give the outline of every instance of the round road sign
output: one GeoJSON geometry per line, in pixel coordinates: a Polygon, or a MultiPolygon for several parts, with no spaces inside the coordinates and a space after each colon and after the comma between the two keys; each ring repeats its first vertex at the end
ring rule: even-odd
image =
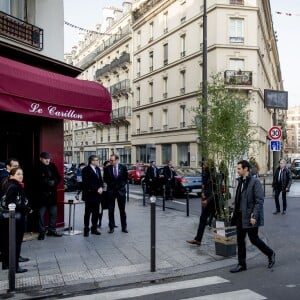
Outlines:
{"type": "Polygon", "coordinates": [[[280,127],[276,126],[272,126],[274,127],[271,127],[269,131],[269,135],[270,139],[274,140],[278,140],[281,139],[282,135],[282,131],[280,127]]]}

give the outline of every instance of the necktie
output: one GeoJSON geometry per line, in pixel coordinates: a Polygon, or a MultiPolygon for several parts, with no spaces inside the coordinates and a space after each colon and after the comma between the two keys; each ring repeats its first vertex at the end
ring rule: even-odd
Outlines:
{"type": "Polygon", "coordinates": [[[115,179],[118,175],[117,170],[117,168],[115,165],[113,168],[113,172],[115,179]]]}
{"type": "Polygon", "coordinates": [[[280,170],[279,175],[279,182],[283,181],[282,180],[282,170],[280,170]]]}

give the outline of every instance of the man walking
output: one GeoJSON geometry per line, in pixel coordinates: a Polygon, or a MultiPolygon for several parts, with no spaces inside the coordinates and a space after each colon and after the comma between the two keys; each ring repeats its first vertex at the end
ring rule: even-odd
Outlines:
{"type": "Polygon", "coordinates": [[[276,215],[276,214],[280,213],[280,207],[279,198],[281,192],[282,194],[282,198],[283,206],[282,215],[286,214],[287,203],[286,196],[286,192],[289,192],[290,187],[292,183],[292,175],[290,171],[286,168],[286,161],[282,158],[279,163],[279,167],[276,170],[274,175],[273,180],[272,186],[275,192],[275,200],[276,210],[272,213],[276,215]]]}
{"type": "Polygon", "coordinates": [[[82,169],[82,200],[85,201],[84,227],[84,236],[88,238],[90,229],[89,227],[90,219],[91,215],[92,215],[91,223],[92,222],[91,230],[91,234],[100,235],[101,233],[97,230],[97,226],[99,215],[100,203],[101,199],[101,195],[103,192],[103,181],[100,168],[99,167],[99,158],[95,155],[90,155],[88,162],[88,166],[82,169]]]}
{"type": "Polygon", "coordinates": [[[149,192],[149,196],[155,195],[157,189],[158,179],[158,169],[156,166],[156,162],[151,160],[150,165],[147,169],[146,174],[146,183],[148,186],[149,192]]]}
{"type": "Polygon", "coordinates": [[[44,219],[46,211],[48,211],[49,217],[49,222],[47,236],[61,237],[62,235],[56,231],[57,209],[57,187],[61,179],[60,175],[55,164],[50,161],[50,154],[47,152],[42,152],[40,155],[40,160],[36,176],[38,181],[37,192],[37,203],[39,210],[39,233],[38,240],[44,240],[46,231],[45,226],[44,219]]]}
{"type": "Polygon", "coordinates": [[[167,164],[163,169],[163,174],[165,185],[166,200],[173,200],[173,190],[175,182],[175,171],[171,160],[169,160],[167,164]]]}
{"type": "Polygon", "coordinates": [[[245,239],[247,233],[251,243],[255,246],[268,257],[268,268],[272,268],[275,262],[275,252],[266,245],[258,236],[258,227],[264,225],[264,220],[263,207],[264,199],[262,186],[259,179],[251,176],[250,171],[250,165],[248,161],[244,160],[237,163],[237,172],[240,177],[238,179],[238,184],[235,199],[234,211],[232,218],[232,226],[236,225],[237,229],[238,262],[237,266],[229,271],[235,273],[243,271],[247,269],[246,260],[246,246],[245,239]]]}
{"type": "Polygon", "coordinates": [[[108,205],[109,215],[109,229],[108,233],[113,233],[115,226],[114,212],[115,206],[115,199],[117,199],[119,209],[120,213],[120,218],[121,222],[122,232],[128,233],[127,226],[125,207],[126,201],[126,186],[128,178],[128,172],[126,166],[119,163],[119,156],[115,154],[110,156],[110,164],[107,168],[104,174],[104,180],[107,184],[107,193],[109,201],[108,205]]]}

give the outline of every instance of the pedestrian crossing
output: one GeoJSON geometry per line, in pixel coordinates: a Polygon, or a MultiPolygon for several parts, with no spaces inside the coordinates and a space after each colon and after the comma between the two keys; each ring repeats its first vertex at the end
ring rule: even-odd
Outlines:
{"type": "MultiPolygon", "coordinates": [[[[162,295],[159,294],[171,292],[174,298],[176,295],[176,291],[185,291],[192,289],[213,285],[226,284],[230,283],[230,281],[218,276],[207,277],[194,279],[160,284],[155,284],[148,286],[115,291],[106,292],[90,295],[84,295],[67,298],[74,300],[113,300],[130,299],[144,296],[148,299],[164,299],[166,294],[162,295]]],[[[193,297],[189,298],[181,292],[182,298],[177,298],[175,299],[196,300],[262,300],[267,298],[249,289],[243,289],[241,290],[233,291],[193,297]]]]}

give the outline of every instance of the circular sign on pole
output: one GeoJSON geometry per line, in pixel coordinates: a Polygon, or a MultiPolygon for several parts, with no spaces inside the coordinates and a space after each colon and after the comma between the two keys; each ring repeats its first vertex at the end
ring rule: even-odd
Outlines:
{"type": "Polygon", "coordinates": [[[282,135],[282,131],[280,127],[276,126],[272,126],[269,131],[269,135],[270,139],[275,140],[277,140],[281,139],[282,135]]]}

